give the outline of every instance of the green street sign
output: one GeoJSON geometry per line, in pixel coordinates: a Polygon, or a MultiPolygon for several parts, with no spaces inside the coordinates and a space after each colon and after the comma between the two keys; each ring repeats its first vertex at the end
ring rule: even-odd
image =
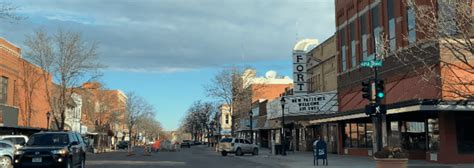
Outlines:
{"type": "Polygon", "coordinates": [[[367,60],[369,61],[362,61],[360,65],[363,67],[381,67],[382,65],[382,60],[374,60],[376,61],[372,60],[367,60]]]}

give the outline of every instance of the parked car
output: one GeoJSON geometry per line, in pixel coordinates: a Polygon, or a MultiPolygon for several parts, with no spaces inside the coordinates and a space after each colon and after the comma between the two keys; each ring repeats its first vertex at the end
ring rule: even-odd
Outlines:
{"type": "Polygon", "coordinates": [[[220,141],[219,146],[219,152],[221,152],[222,156],[227,156],[228,153],[235,153],[236,156],[242,156],[246,153],[250,153],[253,155],[258,155],[258,146],[255,144],[250,143],[250,141],[244,139],[232,138],[224,138],[220,141]]]}
{"type": "Polygon", "coordinates": [[[189,140],[183,140],[180,146],[181,148],[185,147],[190,148],[191,146],[191,141],[189,140]]]}
{"type": "Polygon", "coordinates": [[[79,166],[82,168],[85,166],[86,156],[86,145],[83,140],[81,136],[77,133],[71,132],[40,132],[32,135],[29,140],[24,147],[18,150],[14,154],[14,168],[29,167],[75,167],[79,166]]]}
{"type": "Polygon", "coordinates": [[[9,142],[11,141],[0,140],[0,167],[3,168],[7,168],[12,166],[12,162],[14,155],[15,148],[13,143],[9,142]]]}
{"type": "Polygon", "coordinates": [[[27,136],[23,135],[2,135],[1,137],[0,135],[0,140],[11,141],[9,142],[13,143],[16,148],[17,149],[18,149],[24,146],[28,140],[29,138],[27,136]]]}
{"type": "Polygon", "coordinates": [[[121,141],[116,145],[117,149],[128,149],[129,143],[128,145],[128,141],[121,141]]]}
{"type": "Polygon", "coordinates": [[[195,140],[193,143],[193,145],[201,145],[202,143],[202,142],[195,140]]]}

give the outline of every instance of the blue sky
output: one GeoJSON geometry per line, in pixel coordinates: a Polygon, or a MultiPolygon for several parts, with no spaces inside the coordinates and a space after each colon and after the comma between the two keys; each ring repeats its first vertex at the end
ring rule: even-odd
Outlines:
{"type": "Polygon", "coordinates": [[[27,19],[12,23],[1,22],[0,36],[22,48],[25,37],[39,27],[53,33],[59,28],[82,32],[85,41],[96,41],[100,43],[99,61],[108,66],[101,81],[110,89],[120,89],[126,91],[135,91],[144,97],[157,108],[157,118],[167,130],[177,129],[180,120],[192,102],[200,99],[209,100],[203,90],[203,85],[207,84],[216,72],[226,65],[249,65],[256,68],[260,75],[269,70],[276,70],[280,75],[291,76],[291,49],[298,39],[315,38],[322,41],[334,34],[334,0],[220,0],[119,0],[110,1],[80,0],[0,0],[0,2],[10,2],[19,7],[17,13],[27,19]]]}

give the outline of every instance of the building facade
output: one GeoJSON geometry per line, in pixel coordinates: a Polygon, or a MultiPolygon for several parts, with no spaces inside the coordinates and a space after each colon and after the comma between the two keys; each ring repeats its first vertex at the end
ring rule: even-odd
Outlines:
{"type": "MultiPolygon", "coordinates": [[[[310,121],[315,124],[330,123],[336,126],[338,138],[337,153],[342,154],[370,156],[377,150],[375,143],[374,125],[369,117],[365,113],[365,107],[369,102],[362,98],[361,82],[373,80],[373,72],[371,68],[361,67],[361,62],[376,59],[383,60],[383,66],[378,69],[378,79],[384,80],[385,96],[381,102],[387,105],[387,115],[382,120],[382,145],[400,146],[410,152],[410,159],[420,159],[444,163],[472,163],[474,158],[472,154],[474,141],[473,134],[468,131],[466,124],[474,121],[472,99],[454,96],[446,91],[448,80],[453,80],[452,74],[463,73],[458,69],[448,69],[443,65],[454,57],[439,41],[425,42],[428,36],[420,29],[425,25],[419,25],[413,6],[407,5],[406,1],[400,0],[336,0],[336,28],[338,67],[337,88],[339,109],[337,114],[310,121]],[[403,60],[408,60],[409,64],[404,64],[403,60]],[[448,75],[447,71],[453,72],[448,75]]],[[[435,9],[445,8],[443,1],[437,1],[433,4],[428,1],[419,0],[417,5],[426,5],[435,9]]],[[[462,74],[461,84],[465,79],[473,81],[474,77],[472,74],[462,74]]],[[[472,63],[472,58],[468,57],[467,62],[472,63]]]]}
{"type": "Polygon", "coordinates": [[[45,128],[47,127],[47,120],[46,113],[50,111],[49,104],[47,100],[45,85],[52,85],[51,78],[47,73],[48,78],[46,82],[43,76],[45,72],[35,65],[22,58],[21,49],[13,44],[2,38],[0,38],[0,122],[3,126],[45,128]]]}

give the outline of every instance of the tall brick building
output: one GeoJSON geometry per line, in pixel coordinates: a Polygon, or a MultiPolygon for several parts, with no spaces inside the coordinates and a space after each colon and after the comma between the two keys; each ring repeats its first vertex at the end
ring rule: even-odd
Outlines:
{"type": "Polygon", "coordinates": [[[4,39],[0,38],[0,123],[4,126],[20,126],[27,127],[46,128],[47,124],[47,120],[46,113],[50,110],[48,101],[46,100],[45,84],[51,84],[50,76],[46,83],[41,75],[43,75],[44,71],[35,65],[30,63],[21,57],[21,49],[13,44],[4,39]]]}
{"type": "MultiPolygon", "coordinates": [[[[474,159],[474,135],[468,123],[474,122],[474,104],[472,99],[453,95],[450,91],[463,88],[448,85],[448,80],[457,80],[461,83],[472,81],[474,77],[471,73],[463,73],[460,69],[443,67],[443,63],[452,61],[453,56],[447,48],[441,45],[442,41],[426,42],[428,36],[419,30],[424,25],[420,25],[413,7],[403,0],[336,0],[335,5],[338,70],[337,88],[339,109],[337,114],[312,121],[312,123],[336,123],[338,128],[338,142],[337,146],[339,154],[371,156],[375,150],[374,146],[374,126],[371,119],[364,112],[364,108],[368,101],[362,98],[361,82],[372,79],[374,73],[371,68],[360,67],[360,61],[371,60],[376,56],[385,53],[382,66],[379,70],[378,78],[385,81],[384,87],[386,96],[381,103],[387,104],[387,116],[383,120],[382,128],[383,146],[390,145],[399,145],[410,152],[410,159],[420,159],[444,163],[472,163],[474,159]],[[380,45],[385,43],[386,50],[379,50],[380,45]],[[455,74],[462,74],[462,79],[455,79],[455,74]],[[400,59],[409,60],[402,63],[400,59]]],[[[416,0],[417,5],[424,5],[438,9],[446,7],[444,1],[436,1],[416,0]]],[[[467,86],[467,94],[474,95],[472,86],[467,86]]],[[[472,54],[467,61],[474,65],[472,54]]]]}

